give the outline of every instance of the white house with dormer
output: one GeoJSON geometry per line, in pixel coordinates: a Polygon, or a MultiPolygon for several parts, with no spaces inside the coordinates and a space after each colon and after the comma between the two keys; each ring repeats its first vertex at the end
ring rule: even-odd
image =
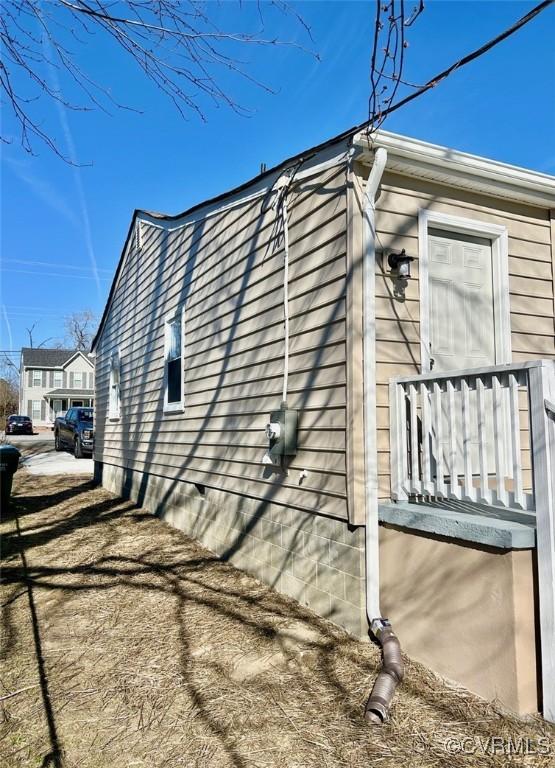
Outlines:
{"type": "Polygon", "coordinates": [[[50,426],[58,413],[65,411],[71,407],[90,406],[94,405],[94,362],[86,353],[73,349],[22,348],[20,368],[20,397],[19,414],[30,416],[35,426],[50,426]]]}

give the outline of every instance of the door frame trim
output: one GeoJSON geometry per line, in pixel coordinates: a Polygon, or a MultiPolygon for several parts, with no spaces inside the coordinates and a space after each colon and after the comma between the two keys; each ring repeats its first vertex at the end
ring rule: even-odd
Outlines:
{"type": "Polygon", "coordinates": [[[508,232],[506,227],[481,220],[476,220],[419,208],[418,217],[420,312],[421,372],[430,373],[430,312],[428,232],[431,227],[438,227],[446,231],[486,238],[491,241],[495,338],[495,365],[507,364],[512,362],[509,286],[508,232]]]}

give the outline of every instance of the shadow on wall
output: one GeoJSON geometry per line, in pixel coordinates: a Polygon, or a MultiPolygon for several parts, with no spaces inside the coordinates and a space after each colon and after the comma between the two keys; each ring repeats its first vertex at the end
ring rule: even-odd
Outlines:
{"type": "MultiPolygon", "coordinates": [[[[181,257],[186,260],[185,278],[173,287],[175,304],[186,306],[193,289],[193,277],[201,266],[207,250],[228,255],[231,242],[236,249],[249,245],[232,299],[224,292],[223,298],[233,304],[225,328],[221,328],[219,319],[213,323],[213,330],[222,340],[221,365],[206,395],[208,401],[188,449],[178,468],[172,467],[172,474],[155,500],[155,510],[162,515],[180,486],[197,487],[190,479],[199,458],[204,461],[203,474],[208,480],[204,488],[208,500],[211,492],[210,477],[221,477],[221,458],[205,458],[202,449],[207,431],[221,401],[221,394],[233,359],[231,354],[236,343],[243,311],[249,300],[249,291],[257,281],[257,270],[266,260],[282,253],[282,233],[279,220],[271,207],[271,192],[262,200],[250,201],[231,215],[231,219],[204,219],[177,233],[163,232],[149,268],[154,274],[147,313],[131,302],[130,318],[132,333],[146,339],[161,338],[168,292],[163,285],[168,266],[175,267],[181,257]]],[[[122,408],[121,433],[129,436],[129,446],[142,442],[140,461],[136,455],[124,457],[122,493],[133,496],[142,505],[152,494],[149,477],[164,473],[160,458],[162,444],[160,420],[154,419],[148,431],[138,418],[130,418],[126,408],[122,408]],[[136,472],[140,475],[139,488],[135,484],[136,472]]],[[[317,376],[326,361],[326,352],[334,324],[342,315],[345,294],[353,278],[355,264],[345,276],[344,291],[326,307],[326,318],[318,330],[319,336],[311,364],[301,389],[295,392],[291,406],[299,410],[301,431],[308,399],[314,388],[317,376]]],[[[250,545],[250,537],[265,521],[271,523],[271,511],[287,478],[276,473],[272,477],[273,482],[266,482],[263,495],[253,501],[249,520],[237,531],[230,532],[226,548],[218,550],[223,560],[233,559],[250,545]]],[[[296,197],[290,203],[291,227],[310,224],[310,216],[322,203],[337,197],[337,207],[341,204],[338,193],[350,184],[345,168],[325,182],[302,183],[292,194],[296,197]],[[310,210],[295,220],[295,203],[311,197],[310,210]]],[[[395,293],[379,264],[377,277],[383,279],[390,317],[396,325],[401,344],[396,343],[393,361],[402,361],[417,370],[420,362],[400,306],[405,303],[395,293]]],[[[295,550],[300,548],[309,523],[293,519],[291,536],[282,560],[271,575],[270,583],[275,585],[288,567],[295,550]]],[[[151,368],[144,364],[136,366],[132,382],[139,391],[152,391],[151,368]]],[[[414,226],[414,218],[408,216],[396,235],[383,235],[384,247],[408,237],[414,226]]],[[[266,327],[260,345],[281,340],[281,322],[266,327]]],[[[162,414],[164,403],[163,383],[157,381],[155,399],[149,406],[155,414],[162,414]]],[[[299,260],[299,252],[310,253],[311,237],[291,247],[291,258],[299,260]]],[[[208,518],[195,529],[195,536],[206,539],[212,522],[208,518]]],[[[137,268],[131,292],[141,292],[140,273],[137,268]]],[[[316,587],[313,574],[309,570],[304,578],[308,585],[316,587]]],[[[333,388],[331,385],[321,411],[331,402],[333,388]]],[[[406,292],[412,296],[418,281],[411,281],[406,292]]],[[[259,398],[265,397],[262,381],[259,398]]],[[[235,490],[229,494],[240,498],[240,492],[235,490]]],[[[245,487],[251,481],[245,477],[245,487]]],[[[261,478],[265,469],[260,467],[261,478]]],[[[427,205],[433,206],[434,198],[427,205]]]]}
{"type": "MultiPolygon", "coordinates": [[[[195,271],[201,263],[208,240],[211,250],[225,253],[228,243],[235,241],[241,232],[247,230],[249,246],[238,289],[233,295],[233,310],[227,322],[228,328],[222,352],[222,363],[215,382],[207,393],[210,397],[194,437],[178,469],[157,501],[156,509],[163,510],[176,489],[190,476],[191,464],[198,458],[207,428],[220,402],[221,392],[232,361],[231,352],[238,333],[241,316],[248,299],[248,291],[257,281],[256,269],[270,257],[282,256],[283,236],[280,220],[271,206],[274,195],[271,190],[262,200],[251,201],[239,209],[234,220],[225,222],[203,219],[192,225],[192,233],[188,230],[175,233],[163,231],[155,259],[155,277],[150,293],[154,298],[149,307],[146,323],[136,304],[132,304],[131,323],[135,333],[146,339],[162,336],[161,323],[166,313],[166,293],[161,288],[165,274],[166,258],[169,251],[180,250],[180,243],[186,242],[186,278],[179,284],[175,305],[187,306],[195,271]],[[254,210],[256,217],[254,223],[249,223],[249,214],[254,210]],[[204,237],[211,226],[210,238],[204,237]],[[264,255],[261,261],[260,248],[264,255]]],[[[317,348],[302,391],[295,393],[293,406],[299,410],[300,418],[299,429],[303,429],[302,414],[318,373],[325,361],[326,349],[335,322],[341,317],[344,295],[328,306],[326,322],[322,324],[317,348]]],[[[244,547],[248,536],[264,519],[287,477],[285,473],[274,473],[263,497],[256,500],[256,507],[247,525],[230,540],[227,549],[220,553],[223,560],[229,560],[244,547]]],[[[338,193],[346,185],[346,173],[344,168],[328,182],[303,183],[297,193],[298,200],[314,197],[314,205],[299,221],[295,221],[295,206],[291,205],[291,227],[310,221],[310,214],[324,202],[337,197],[337,211],[341,203],[338,193]]],[[[138,490],[132,496],[142,504],[148,495],[149,470],[154,474],[164,472],[160,467],[150,469],[159,459],[160,424],[155,419],[142,452],[140,464],[136,471],[142,474],[138,490]]],[[[129,445],[144,438],[144,426],[139,419],[130,419],[126,408],[122,408],[121,433],[129,436],[129,445]]],[[[148,390],[152,383],[149,366],[138,365],[132,381],[139,391],[148,390]]],[[[133,483],[135,462],[125,459],[122,492],[128,495],[133,483]]],[[[155,413],[162,414],[164,405],[164,389],[160,381],[153,406],[155,413]]],[[[281,340],[281,319],[277,327],[268,327],[266,343],[281,340]]],[[[203,473],[206,477],[218,472],[220,458],[213,458],[203,473]]],[[[290,550],[299,545],[303,530],[299,529],[290,541],[290,550]]],[[[139,274],[137,270],[135,290],[140,290],[139,274]]],[[[345,285],[352,279],[348,273],[345,285]]],[[[276,395],[276,407],[281,398],[276,395]]]]}

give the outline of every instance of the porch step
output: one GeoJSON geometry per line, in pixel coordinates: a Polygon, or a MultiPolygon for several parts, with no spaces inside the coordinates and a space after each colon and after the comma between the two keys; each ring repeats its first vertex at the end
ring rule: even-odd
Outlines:
{"type": "Polygon", "coordinates": [[[379,521],[408,529],[431,533],[457,540],[473,542],[483,545],[504,549],[530,549],[535,547],[536,537],[535,514],[511,509],[460,502],[441,501],[424,503],[414,502],[380,502],[379,507],[379,521]]]}

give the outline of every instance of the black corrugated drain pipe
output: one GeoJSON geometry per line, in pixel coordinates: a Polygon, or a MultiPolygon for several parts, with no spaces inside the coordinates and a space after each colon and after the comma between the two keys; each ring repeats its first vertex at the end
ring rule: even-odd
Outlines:
{"type": "Polygon", "coordinates": [[[387,721],[391,702],[397,686],[402,680],[404,676],[404,666],[399,641],[387,619],[373,619],[371,626],[371,632],[381,645],[382,653],[382,667],[376,679],[365,708],[364,718],[368,723],[381,725],[387,721]]]}

